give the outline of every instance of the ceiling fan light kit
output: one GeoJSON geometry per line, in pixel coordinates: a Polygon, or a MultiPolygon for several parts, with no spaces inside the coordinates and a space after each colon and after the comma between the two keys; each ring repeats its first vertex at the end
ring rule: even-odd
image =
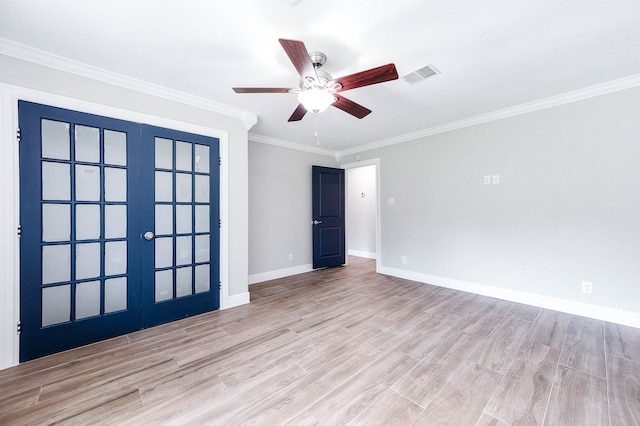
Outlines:
{"type": "Polygon", "coordinates": [[[320,87],[313,87],[302,91],[298,95],[298,100],[300,104],[302,104],[307,111],[318,112],[323,112],[338,99],[329,91],[320,87]]]}

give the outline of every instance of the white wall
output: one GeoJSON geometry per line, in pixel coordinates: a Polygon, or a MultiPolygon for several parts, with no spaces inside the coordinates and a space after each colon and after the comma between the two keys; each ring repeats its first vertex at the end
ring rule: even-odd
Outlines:
{"type": "MultiPolygon", "coordinates": [[[[381,204],[382,272],[437,284],[640,326],[640,195],[640,87],[622,91],[374,150],[358,153],[362,159],[380,158],[381,204]],[[500,184],[484,185],[484,175],[500,175],[500,184]],[[581,293],[581,281],[593,282],[593,294],[581,293]],[[401,256],[407,256],[407,265],[401,263],[401,256]],[[396,204],[387,203],[392,196],[396,204]]],[[[342,157],[341,163],[354,163],[356,154],[342,157]]]]}
{"type": "Polygon", "coordinates": [[[376,165],[370,165],[368,166],[352,168],[346,170],[347,176],[347,241],[349,254],[371,258],[376,258],[376,221],[377,199],[376,176],[376,165]]]}
{"type": "Polygon", "coordinates": [[[87,112],[96,113],[112,111],[121,118],[167,127],[179,126],[178,130],[202,129],[207,133],[225,138],[223,145],[222,190],[224,199],[222,239],[226,258],[221,265],[221,273],[223,281],[223,308],[225,301],[230,306],[248,302],[248,164],[248,121],[241,116],[216,112],[208,108],[205,101],[202,107],[171,100],[89,78],[0,54],[0,123],[1,177],[0,197],[3,203],[0,232],[0,270],[2,274],[0,285],[3,313],[0,325],[0,368],[17,363],[17,344],[16,325],[18,318],[18,241],[16,233],[18,222],[18,162],[15,132],[17,125],[17,98],[65,107],[82,104],[87,112]]]}
{"type": "Polygon", "coordinates": [[[249,142],[249,282],[254,283],[308,271],[312,269],[311,191],[312,187],[311,176],[312,165],[331,167],[337,167],[336,158],[327,155],[290,149],[262,143],[249,142]],[[293,254],[293,259],[289,261],[289,254],[293,254]]]}

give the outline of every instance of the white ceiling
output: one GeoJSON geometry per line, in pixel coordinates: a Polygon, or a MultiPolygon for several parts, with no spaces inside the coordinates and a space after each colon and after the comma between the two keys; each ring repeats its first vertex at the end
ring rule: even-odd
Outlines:
{"type": "Polygon", "coordinates": [[[525,1],[503,0],[392,0],[303,0],[292,6],[288,0],[172,0],[0,0],[0,38],[67,58],[71,60],[256,113],[259,122],[249,131],[258,138],[316,146],[313,115],[308,113],[301,122],[286,122],[298,103],[293,94],[235,94],[233,86],[297,87],[298,75],[279,44],[278,38],[303,40],[309,51],[320,50],[329,57],[323,69],[338,77],[393,62],[401,77],[430,63],[442,74],[411,85],[402,79],[341,93],[374,111],[361,121],[333,107],[320,115],[321,147],[336,151],[395,138],[629,76],[640,75],[640,0],[547,0],[525,1]]]}

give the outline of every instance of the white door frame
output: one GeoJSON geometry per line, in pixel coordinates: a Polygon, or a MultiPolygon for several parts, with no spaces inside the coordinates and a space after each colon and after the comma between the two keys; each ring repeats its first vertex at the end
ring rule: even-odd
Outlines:
{"type": "Polygon", "coordinates": [[[19,319],[20,294],[19,275],[19,239],[18,235],[19,217],[19,152],[17,140],[18,118],[18,100],[21,100],[130,121],[218,138],[220,142],[220,217],[222,224],[220,231],[220,309],[230,308],[229,293],[229,232],[228,228],[229,208],[228,132],[199,125],[91,102],[3,83],[0,83],[0,199],[3,205],[0,214],[0,308],[4,314],[0,326],[0,370],[18,364],[19,356],[19,336],[17,332],[17,326],[19,319]]]}
{"type": "MultiPolygon", "coordinates": [[[[340,166],[343,169],[351,169],[375,165],[376,211],[376,228],[375,232],[376,236],[376,272],[379,272],[379,268],[381,264],[381,251],[380,212],[381,208],[380,187],[380,157],[368,160],[360,161],[353,163],[344,164],[340,166]]],[[[348,253],[348,234],[349,222],[347,219],[346,224],[345,241],[346,250],[348,253]]],[[[348,196],[346,198],[346,215],[348,219],[348,211],[349,207],[348,202],[348,196]]],[[[348,194],[349,184],[347,175],[346,184],[346,193],[348,194]]]]}

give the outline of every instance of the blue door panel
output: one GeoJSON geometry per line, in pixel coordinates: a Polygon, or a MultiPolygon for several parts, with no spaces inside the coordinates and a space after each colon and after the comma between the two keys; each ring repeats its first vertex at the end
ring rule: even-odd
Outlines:
{"type": "MultiPolygon", "coordinates": [[[[42,326],[42,294],[47,285],[42,285],[42,251],[45,244],[42,240],[42,205],[46,203],[41,201],[42,185],[42,154],[40,146],[41,127],[42,119],[69,123],[69,139],[73,140],[72,129],[77,125],[125,132],[128,140],[139,138],[139,126],[129,122],[19,101],[19,126],[21,130],[20,155],[20,219],[21,227],[20,250],[21,325],[20,344],[20,360],[23,361],[80,345],[90,343],[137,329],[140,321],[139,313],[140,291],[130,285],[127,297],[127,309],[106,314],[102,308],[99,316],[75,320],[75,310],[71,308],[69,321],[61,325],[42,326]]],[[[128,270],[123,276],[130,282],[140,282],[139,239],[128,238],[128,270]]],[[[139,235],[139,223],[140,201],[129,196],[127,220],[127,233],[129,237],[139,235]]],[[[140,176],[131,168],[127,168],[127,182],[129,194],[140,190],[140,176]]],[[[140,164],[139,152],[133,144],[128,144],[127,155],[127,164],[140,164]]],[[[77,284],[70,280],[62,285],[69,285],[70,295],[70,308],[76,304],[77,284]]],[[[69,164],[72,180],[76,162],[71,148],[69,161],[47,160],[54,163],[69,164]]],[[[68,203],[73,218],[76,205],[81,204],[72,198],[68,203]]],[[[71,245],[75,247],[75,231],[71,225],[71,245]]],[[[100,279],[102,303],[104,301],[104,279],[100,279]]],[[[104,238],[96,238],[94,242],[104,242],[104,238]]],[[[101,199],[99,203],[102,207],[106,204],[101,199]]],[[[72,262],[71,271],[77,266],[72,262]]]]}
{"type": "Polygon", "coordinates": [[[312,171],[313,257],[313,268],[339,266],[346,263],[345,244],[345,174],[343,169],[313,166],[312,171]]]}
{"type": "MultiPolygon", "coordinates": [[[[176,297],[166,301],[155,302],[155,253],[154,240],[142,240],[143,281],[142,296],[142,326],[147,327],[202,313],[219,308],[219,262],[210,262],[210,290],[186,296],[180,298],[176,297]]],[[[151,126],[144,126],[142,134],[143,157],[152,163],[155,156],[155,138],[173,141],[174,147],[176,142],[186,142],[209,147],[209,174],[198,174],[194,172],[194,176],[209,176],[210,206],[209,224],[210,234],[210,259],[219,259],[219,139],[151,126]]],[[[144,211],[153,211],[155,189],[154,172],[169,169],[150,166],[143,169],[143,199],[144,211]]],[[[155,231],[154,215],[143,215],[143,232],[155,231]]],[[[190,205],[194,207],[199,204],[195,201],[180,203],[175,200],[165,205],[190,205]]],[[[161,269],[171,271],[175,280],[176,266],[161,269]]],[[[195,259],[189,264],[195,269],[199,263],[195,259]]],[[[176,174],[174,169],[173,184],[177,188],[176,174]]],[[[199,234],[193,231],[190,235],[194,237],[199,234]]],[[[195,191],[195,185],[192,185],[192,195],[195,191]]],[[[175,158],[175,147],[173,153],[175,158]]]]}

